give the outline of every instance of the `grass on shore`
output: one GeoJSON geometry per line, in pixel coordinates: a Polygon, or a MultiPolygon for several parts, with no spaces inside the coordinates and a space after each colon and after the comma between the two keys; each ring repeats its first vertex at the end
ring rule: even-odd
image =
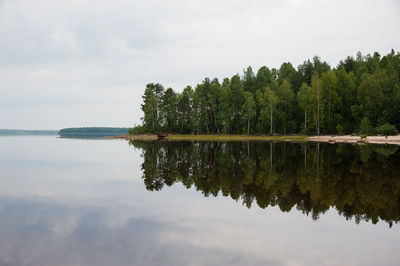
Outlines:
{"type": "Polygon", "coordinates": [[[168,135],[165,139],[172,141],[272,141],[307,141],[308,136],[304,135],[282,136],[255,135],[233,135],[221,134],[219,135],[168,135]]]}

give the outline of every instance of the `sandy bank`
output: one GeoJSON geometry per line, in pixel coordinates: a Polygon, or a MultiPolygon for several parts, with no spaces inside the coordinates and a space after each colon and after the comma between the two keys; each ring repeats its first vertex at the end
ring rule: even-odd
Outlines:
{"type": "Polygon", "coordinates": [[[356,143],[361,144],[365,143],[382,144],[391,144],[400,145],[400,135],[392,136],[369,136],[363,139],[362,140],[360,136],[342,135],[344,136],[333,136],[327,135],[329,136],[311,136],[306,139],[309,140],[307,141],[337,143],[335,142],[342,143],[356,143]]]}

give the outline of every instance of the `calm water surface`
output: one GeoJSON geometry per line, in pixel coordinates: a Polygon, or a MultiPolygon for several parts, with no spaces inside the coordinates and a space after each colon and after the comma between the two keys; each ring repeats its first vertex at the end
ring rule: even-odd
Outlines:
{"type": "Polygon", "coordinates": [[[147,143],[105,140],[62,139],[50,136],[20,136],[16,137],[0,137],[0,265],[319,265],[400,265],[399,229],[400,209],[400,152],[396,146],[367,146],[276,143],[171,143],[165,142],[147,143]]]}

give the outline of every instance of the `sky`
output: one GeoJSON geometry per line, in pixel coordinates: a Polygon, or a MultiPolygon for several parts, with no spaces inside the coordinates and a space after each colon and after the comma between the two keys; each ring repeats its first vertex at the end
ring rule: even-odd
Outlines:
{"type": "Polygon", "coordinates": [[[400,1],[396,0],[344,0],[328,1],[306,0],[218,0],[171,0],[167,1],[143,0],[34,0],[0,0],[0,128],[21,129],[59,129],[67,127],[92,126],[104,126],[129,127],[140,123],[142,96],[146,83],[160,83],[181,92],[185,86],[198,84],[206,77],[223,79],[242,72],[250,64],[255,72],[262,65],[279,68],[282,63],[289,61],[296,67],[305,60],[317,55],[334,67],[343,59],[360,51],[365,55],[377,51],[383,56],[393,50],[400,51],[400,1]]]}

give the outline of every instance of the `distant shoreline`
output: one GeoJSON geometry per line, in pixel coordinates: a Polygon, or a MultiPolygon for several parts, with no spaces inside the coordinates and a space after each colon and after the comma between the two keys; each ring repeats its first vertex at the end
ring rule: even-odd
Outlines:
{"type": "MultiPolygon", "coordinates": [[[[217,135],[185,135],[171,134],[165,137],[165,140],[170,141],[220,141],[224,142],[231,141],[279,141],[302,142],[319,142],[335,144],[336,143],[346,143],[363,144],[367,143],[376,144],[387,144],[400,145],[400,135],[390,136],[369,136],[365,138],[361,138],[360,136],[342,135],[332,135],[310,136],[303,135],[283,136],[253,135],[223,135],[225,134],[217,135]]],[[[154,134],[144,134],[140,135],[132,135],[110,136],[106,138],[114,138],[130,140],[153,141],[158,140],[158,136],[154,134]]]]}
{"type": "Polygon", "coordinates": [[[29,130],[11,129],[0,129],[0,136],[25,136],[29,135],[36,136],[57,135],[58,134],[58,130],[29,130]]]}

